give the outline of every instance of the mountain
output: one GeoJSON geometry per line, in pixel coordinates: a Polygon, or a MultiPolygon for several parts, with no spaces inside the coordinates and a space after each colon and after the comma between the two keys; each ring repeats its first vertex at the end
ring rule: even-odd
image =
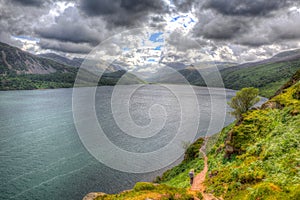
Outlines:
{"type": "MultiPolygon", "coordinates": [[[[38,56],[43,58],[47,58],[55,61],[62,64],[74,67],[79,67],[84,63],[85,59],[81,58],[77,58],[75,57],[72,59],[67,58],[63,56],[55,54],[56,53],[49,53],[47,54],[39,54],[38,56]]],[[[110,65],[106,67],[106,71],[109,72],[113,72],[125,70],[122,66],[122,64],[116,61],[110,64],[110,65]]],[[[97,62],[96,60],[95,62],[97,62]]]]}
{"type": "MultiPolygon", "coordinates": [[[[0,42],[0,90],[8,90],[31,89],[59,88],[66,87],[73,87],[74,82],[78,71],[78,67],[70,66],[64,63],[69,59],[59,56],[51,55],[62,61],[58,62],[51,59],[42,57],[31,54],[20,49],[0,42]]],[[[104,73],[99,82],[99,85],[115,85],[122,76],[123,84],[142,83],[143,81],[119,67],[119,66],[112,64],[104,73]]],[[[90,72],[86,71],[84,74],[86,80],[96,76],[90,72]]],[[[72,59],[72,62],[77,60],[72,59]]]]}
{"type": "Polygon", "coordinates": [[[280,200],[285,199],[296,200],[300,199],[300,150],[300,128],[300,69],[275,93],[277,94],[259,108],[254,108],[245,113],[242,119],[231,124],[223,129],[221,132],[207,138],[200,138],[187,148],[183,161],[178,165],[168,170],[161,176],[156,178],[155,183],[149,183],[141,182],[136,184],[133,189],[116,194],[92,193],[86,196],[86,198],[101,200],[122,199],[211,199],[238,200],[256,200],[260,199],[269,200],[280,200]],[[199,185],[204,185],[203,191],[192,191],[189,182],[188,174],[191,169],[195,170],[196,175],[200,174],[207,169],[207,173],[203,175],[205,182],[199,185]],[[205,160],[200,155],[199,148],[206,153],[205,160]],[[209,164],[206,169],[204,163],[209,164]]]}
{"type": "Polygon", "coordinates": [[[204,73],[206,74],[212,72],[210,71],[220,70],[232,67],[232,66],[236,65],[236,63],[226,62],[203,62],[196,65],[181,65],[181,63],[180,62],[177,66],[175,63],[166,63],[167,68],[163,68],[161,69],[155,74],[151,77],[147,79],[147,80],[151,82],[168,83],[174,83],[172,84],[180,83],[184,83],[188,82],[194,85],[200,85],[204,87],[205,83],[203,79],[200,74],[200,73],[204,73]]]}
{"type": "Polygon", "coordinates": [[[268,59],[263,60],[254,62],[249,62],[234,66],[231,70],[234,70],[244,68],[253,67],[266,64],[271,64],[284,62],[288,62],[300,60],[300,49],[295,49],[297,50],[286,51],[279,53],[268,59]]]}
{"type": "Polygon", "coordinates": [[[33,55],[27,52],[23,51],[18,48],[0,42],[0,51],[1,55],[0,60],[0,75],[10,75],[14,74],[18,75],[25,74],[49,74],[57,72],[66,73],[71,72],[75,72],[75,70],[69,66],[59,63],[49,59],[43,58],[33,55]]]}
{"type": "MultiPolygon", "coordinates": [[[[267,97],[272,96],[277,89],[288,80],[290,76],[300,69],[300,50],[293,50],[280,53],[272,57],[272,58],[256,62],[245,63],[238,65],[234,63],[224,63],[220,62],[212,63],[202,63],[197,66],[187,66],[183,69],[173,70],[169,70],[168,73],[161,73],[152,77],[149,81],[164,83],[174,83],[172,84],[187,82],[183,79],[185,78],[190,84],[202,86],[206,86],[204,79],[200,76],[205,74],[206,80],[212,79],[212,74],[209,69],[213,65],[217,66],[223,80],[224,86],[229,89],[239,90],[245,87],[255,87],[260,89],[260,95],[267,97]]],[[[212,86],[219,87],[218,85],[210,85],[212,86]]]]}
{"type": "Polygon", "coordinates": [[[46,54],[39,54],[38,56],[43,58],[47,58],[55,61],[62,64],[71,66],[76,67],[80,67],[82,63],[85,60],[81,58],[77,58],[69,59],[67,58],[54,53],[48,53],[46,54]]]}

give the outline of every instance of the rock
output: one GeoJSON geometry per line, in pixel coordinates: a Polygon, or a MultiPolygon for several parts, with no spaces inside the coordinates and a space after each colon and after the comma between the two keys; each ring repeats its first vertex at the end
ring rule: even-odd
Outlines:
{"type": "Polygon", "coordinates": [[[230,158],[231,154],[233,154],[234,150],[233,146],[227,144],[225,147],[225,153],[224,158],[230,158]]]}
{"type": "Polygon", "coordinates": [[[300,111],[296,109],[291,111],[291,115],[294,116],[298,115],[300,112],[300,111]]]}
{"type": "Polygon", "coordinates": [[[88,194],[81,200],[93,200],[100,196],[104,196],[105,194],[106,193],[97,192],[93,192],[88,194]]]}
{"type": "Polygon", "coordinates": [[[282,109],[283,107],[283,106],[276,102],[272,101],[269,101],[265,103],[260,107],[263,109],[269,109],[267,108],[272,109],[282,109]]]}

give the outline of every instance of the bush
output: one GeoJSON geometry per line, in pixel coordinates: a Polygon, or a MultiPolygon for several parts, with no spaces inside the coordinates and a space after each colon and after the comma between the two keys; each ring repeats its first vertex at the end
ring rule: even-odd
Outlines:
{"type": "Polygon", "coordinates": [[[255,88],[249,87],[251,88],[244,88],[236,93],[236,96],[233,97],[228,104],[229,104],[230,107],[234,109],[235,110],[231,112],[232,115],[236,117],[236,119],[240,119],[243,113],[247,112],[249,109],[250,108],[260,100],[258,96],[259,92],[259,90],[255,88]]]}
{"type": "Polygon", "coordinates": [[[134,190],[136,191],[149,190],[153,190],[155,189],[155,185],[153,183],[145,182],[139,182],[134,186],[134,190]]]}

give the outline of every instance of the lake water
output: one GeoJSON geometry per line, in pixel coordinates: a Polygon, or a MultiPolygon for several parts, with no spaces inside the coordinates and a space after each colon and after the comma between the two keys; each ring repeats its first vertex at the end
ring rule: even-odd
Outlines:
{"type": "MultiPolygon", "coordinates": [[[[56,89],[52,90],[18,91],[0,91],[0,199],[76,199],[82,199],[85,194],[94,191],[112,193],[131,188],[137,181],[151,181],[166,169],[162,169],[147,173],[131,173],[118,171],[103,164],[89,154],[81,142],[74,123],[72,108],[72,89],[56,89]]],[[[98,87],[96,97],[96,112],[99,124],[111,142],[125,150],[139,153],[150,152],[163,147],[171,141],[179,126],[181,118],[179,100],[173,92],[159,85],[146,85],[139,88],[130,97],[129,113],[137,125],[144,126],[151,122],[148,111],[152,105],[159,104],[164,108],[163,114],[167,116],[164,126],[156,135],[148,138],[140,138],[125,134],[114,120],[113,110],[110,105],[114,87],[98,87]]],[[[221,96],[222,90],[214,89],[209,92],[206,88],[193,87],[201,110],[200,124],[197,130],[197,137],[205,133],[208,128],[210,117],[210,110],[212,99],[216,102],[215,110],[224,106],[221,96]]],[[[176,86],[176,92],[184,96],[184,101],[188,100],[190,95],[184,86],[176,86]]],[[[118,98],[122,99],[122,95],[127,95],[126,90],[133,86],[125,86],[118,98]]],[[[226,90],[228,100],[234,95],[234,91],[226,90]]],[[[119,119],[126,116],[121,109],[117,114],[119,119]]],[[[225,125],[234,120],[227,115],[225,125]]],[[[194,112],[198,112],[197,109],[190,109],[192,117],[194,112]]],[[[155,117],[161,117],[156,113],[155,117]]],[[[130,167],[130,161],[126,164],[130,167]]],[[[169,167],[177,163],[173,162],[169,167]]]]}

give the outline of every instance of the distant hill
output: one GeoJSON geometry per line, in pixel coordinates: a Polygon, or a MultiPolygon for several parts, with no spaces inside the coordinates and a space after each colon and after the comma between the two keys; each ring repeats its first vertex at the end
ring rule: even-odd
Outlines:
{"type": "Polygon", "coordinates": [[[150,82],[171,83],[175,84],[178,83],[186,83],[187,80],[190,84],[205,86],[205,83],[203,79],[200,74],[201,73],[209,73],[212,69],[221,71],[220,70],[224,69],[229,68],[236,65],[236,63],[226,62],[202,62],[204,63],[200,63],[197,65],[180,65],[182,64],[177,65],[174,63],[166,63],[167,68],[163,68],[150,78],[148,79],[150,82]]]}
{"type": "Polygon", "coordinates": [[[247,63],[240,65],[235,66],[231,68],[224,69],[220,71],[226,88],[238,90],[244,87],[255,87],[261,89],[261,95],[268,97],[272,96],[279,87],[285,83],[296,71],[300,69],[300,50],[289,51],[280,53],[269,59],[258,62],[251,63],[247,63]]]}
{"type": "MultiPolygon", "coordinates": [[[[58,88],[67,87],[73,87],[74,82],[77,74],[79,62],[83,61],[76,59],[71,60],[57,55],[52,54],[47,57],[52,57],[51,59],[34,55],[17,48],[4,43],[0,43],[0,90],[9,90],[32,89],[58,88]],[[77,63],[76,66],[70,66],[72,63],[77,63]]],[[[143,81],[119,67],[111,64],[104,73],[98,85],[115,85],[122,76],[125,84],[140,83],[143,81]]],[[[86,71],[85,75],[87,80],[94,75],[86,71]]]]}
{"type": "Polygon", "coordinates": [[[168,73],[162,73],[152,77],[151,82],[170,83],[176,84],[184,82],[182,76],[192,85],[207,86],[200,74],[205,74],[208,80],[210,79],[208,68],[213,65],[217,66],[223,79],[224,85],[226,88],[231,89],[238,90],[244,87],[255,87],[260,89],[260,94],[263,96],[268,97],[272,96],[277,89],[288,80],[290,76],[300,69],[300,50],[293,50],[291,51],[286,51],[278,54],[269,59],[263,60],[262,61],[245,63],[238,65],[234,63],[224,63],[220,62],[212,63],[202,63],[207,69],[196,66],[186,66],[185,68],[176,70],[169,70],[168,73]]]}

